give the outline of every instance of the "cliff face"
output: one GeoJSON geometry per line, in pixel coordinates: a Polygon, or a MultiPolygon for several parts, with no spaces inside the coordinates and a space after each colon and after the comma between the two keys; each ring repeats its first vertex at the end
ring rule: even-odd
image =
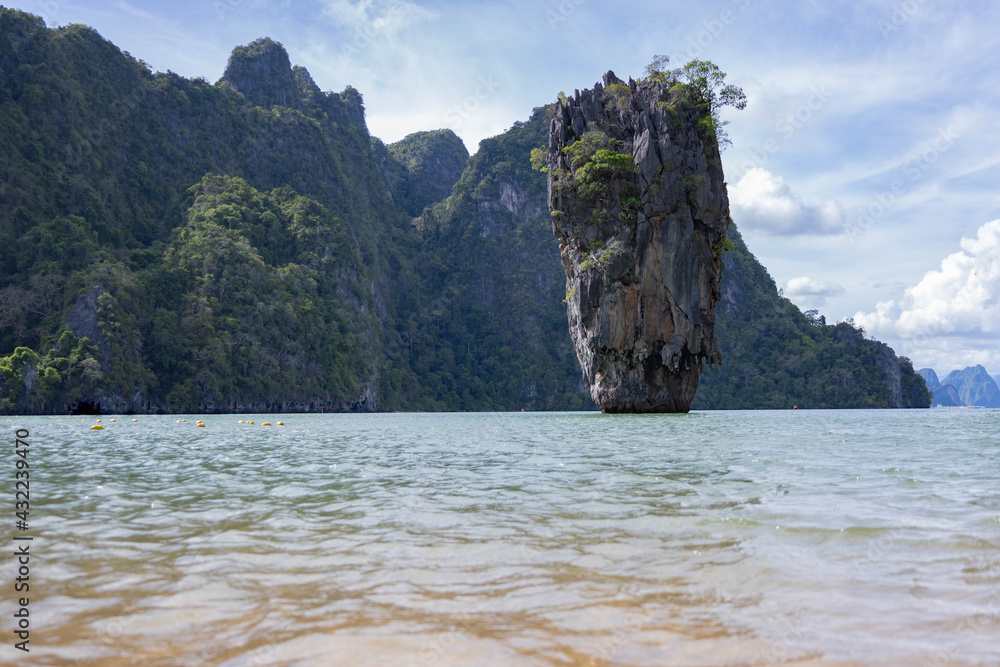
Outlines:
{"type": "Polygon", "coordinates": [[[876,350],[876,362],[886,375],[888,382],[890,401],[890,407],[897,408],[904,408],[902,395],[900,362],[893,350],[883,343],[879,343],[876,350]]]}
{"type": "Polygon", "coordinates": [[[687,412],[696,393],[703,361],[719,362],[713,326],[722,270],[721,252],[730,220],[727,194],[716,138],[699,126],[700,115],[694,105],[655,80],[627,84],[608,71],[603,82],[561,103],[551,124],[549,150],[549,205],[567,279],[567,301],[571,335],[594,401],[605,412],[687,412]]]}
{"type": "Polygon", "coordinates": [[[281,44],[267,38],[261,38],[245,46],[234,48],[221,81],[228,82],[244,95],[248,101],[256,105],[268,108],[274,105],[302,110],[302,95],[312,82],[311,78],[296,80],[288,54],[281,44]]]}

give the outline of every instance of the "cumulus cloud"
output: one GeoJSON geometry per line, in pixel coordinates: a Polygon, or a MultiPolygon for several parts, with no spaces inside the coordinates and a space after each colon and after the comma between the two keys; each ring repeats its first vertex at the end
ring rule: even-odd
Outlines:
{"type": "Polygon", "coordinates": [[[1000,219],[980,226],[976,239],[963,238],[960,243],[962,250],[945,257],[939,270],[929,271],[917,284],[906,289],[902,298],[897,301],[879,302],[874,313],[858,312],[853,319],[875,336],[900,340],[904,349],[917,362],[944,368],[952,368],[981,363],[993,369],[1000,367],[1000,248],[1000,219]]]}
{"type": "Polygon", "coordinates": [[[787,281],[783,288],[783,294],[797,304],[808,307],[818,307],[826,304],[826,299],[842,295],[845,291],[839,284],[816,280],[810,277],[797,277],[787,281]]]}
{"type": "Polygon", "coordinates": [[[844,214],[840,205],[833,201],[828,201],[821,204],[810,204],[802,201],[781,178],[762,168],[758,167],[748,170],[730,192],[730,201],[734,220],[744,229],[761,231],[775,236],[818,235],[828,235],[844,233],[844,214]]]}

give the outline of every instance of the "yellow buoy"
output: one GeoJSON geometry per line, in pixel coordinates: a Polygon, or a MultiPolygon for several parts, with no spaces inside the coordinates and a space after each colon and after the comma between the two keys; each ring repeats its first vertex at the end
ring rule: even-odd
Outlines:
{"type": "Polygon", "coordinates": [[[273,425],[269,422],[264,422],[263,421],[262,426],[270,426],[273,425]]]}
{"type": "Polygon", "coordinates": [[[185,419],[181,419],[176,421],[178,422],[176,423],[180,423],[187,422],[187,420],[185,419]]]}
{"type": "Polygon", "coordinates": [[[284,423],[283,421],[279,421],[278,420],[277,425],[282,426],[284,425],[284,423]]]}
{"type": "Polygon", "coordinates": [[[90,426],[91,430],[103,430],[104,428],[103,426],[99,424],[94,424],[96,425],[90,426]]]}
{"type": "Polygon", "coordinates": [[[60,419],[57,419],[57,421],[62,421],[61,417],[60,419]]]}
{"type": "Polygon", "coordinates": [[[111,419],[110,422],[116,422],[116,419],[111,419]]]}
{"type": "Polygon", "coordinates": [[[246,422],[244,420],[240,420],[239,419],[238,423],[242,424],[246,422]]]}
{"type": "Polygon", "coordinates": [[[254,424],[256,423],[252,420],[248,420],[247,423],[250,424],[254,424]]]}
{"type": "Polygon", "coordinates": [[[137,419],[133,419],[130,421],[134,422],[138,422],[138,420],[137,419]]]}
{"type": "Polygon", "coordinates": [[[195,426],[200,427],[204,427],[207,426],[203,423],[200,423],[200,422],[195,426]]]}
{"type": "Polygon", "coordinates": [[[95,420],[99,423],[103,420],[100,419],[95,420]]]}

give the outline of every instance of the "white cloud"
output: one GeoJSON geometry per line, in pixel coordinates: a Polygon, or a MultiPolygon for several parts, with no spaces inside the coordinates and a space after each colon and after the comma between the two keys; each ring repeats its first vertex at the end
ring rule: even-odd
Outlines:
{"type": "Polygon", "coordinates": [[[900,340],[905,352],[914,357],[915,363],[944,368],[954,368],[979,363],[995,369],[1000,365],[1000,219],[980,226],[976,238],[961,238],[961,251],[948,256],[942,261],[940,270],[930,271],[915,285],[906,289],[902,298],[878,303],[874,313],[858,312],[854,320],[866,328],[872,335],[900,340]]]}
{"type": "Polygon", "coordinates": [[[817,280],[810,277],[797,277],[787,281],[783,288],[784,295],[800,306],[809,307],[817,307],[825,305],[827,298],[839,296],[844,293],[844,288],[838,284],[817,280]]]}
{"type": "Polygon", "coordinates": [[[828,201],[821,204],[809,204],[802,201],[781,178],[762,168],[757,167],[747,171],[730,193],[730,201],[734,220],[744,229],[758,231],[777,236],[812,235],[829,235],[844,233],[844,215],[839,203],[828,201]]]}
{"type": "Polygon", "coordinates": [[[411,2],[400,0],[377,1],[373,0],[328,0],[323,11],[340,25],[357,31],[364,38],[370,39],[377,34],[387,37],[392,37],[400,30],[415,23],[436,17],[436,13],[411,2]]]}

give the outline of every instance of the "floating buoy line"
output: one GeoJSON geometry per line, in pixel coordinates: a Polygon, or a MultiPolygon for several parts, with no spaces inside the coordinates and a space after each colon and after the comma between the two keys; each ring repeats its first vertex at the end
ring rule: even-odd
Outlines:
{"type": "MultiPolygon", "coordinates": [[[[97,419],[95,424],[91,425],[89,430],[104,430],[102,423],[102,419],[97,419]]],[[[256,425],[255,420],[244,420],[240,419],[237,423],[241,424],[256,425]]],[[[196,419],[195,427],[205,427],[207,426],[202,419],[196,419]]],[[[266,421],[259,424],[262,426],[272,427],[272,422],[266,421]]],[[[175,423],[186,423],[189,421],[185,418],[183,419],[177,419],[175,423]]],[[[282,421],[276,421],[273,425],[282,426],[286,424],[282,421]]],[[[131,422],[136,423],[140,420],[133,418],[131,422]]],[[[117,419],[109,419],[109,422],[114,423],[117,419]]],[[[63,421],[61,418],[55,421],[63,421]]],[[[85,418],[80,421],[86,421],[85,418]]]]}

